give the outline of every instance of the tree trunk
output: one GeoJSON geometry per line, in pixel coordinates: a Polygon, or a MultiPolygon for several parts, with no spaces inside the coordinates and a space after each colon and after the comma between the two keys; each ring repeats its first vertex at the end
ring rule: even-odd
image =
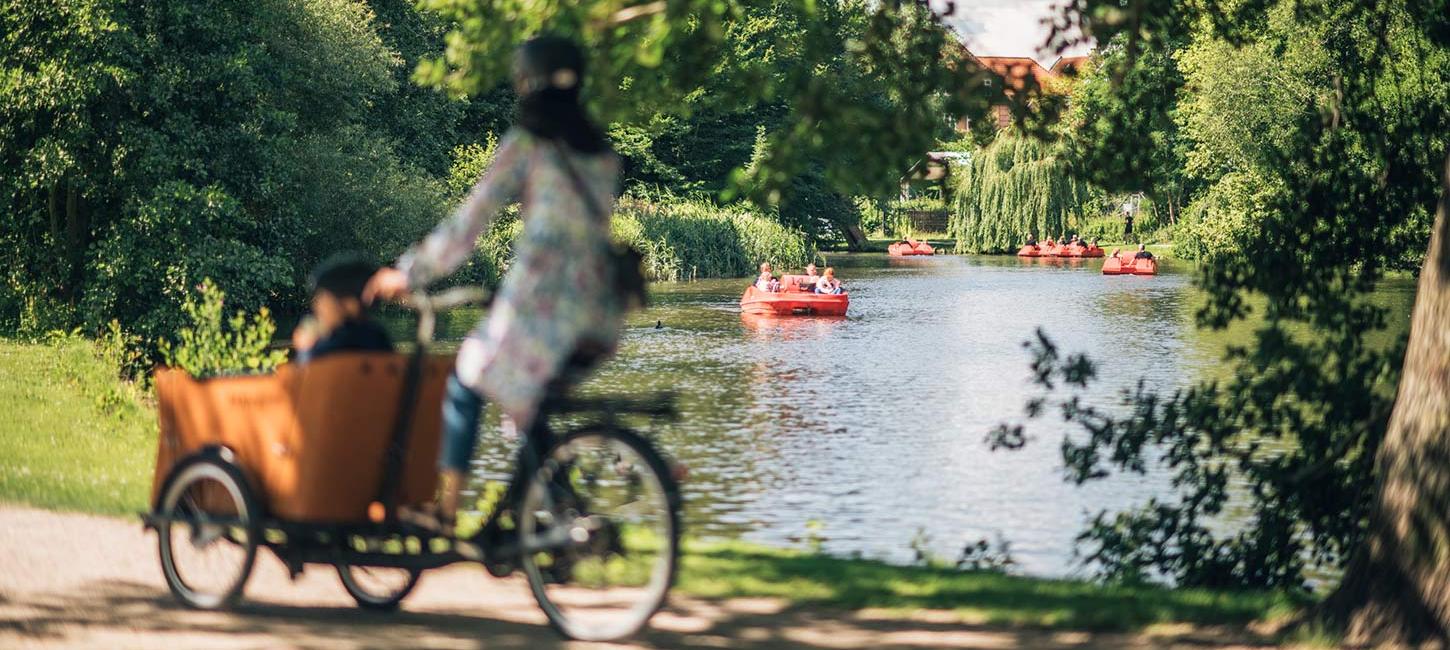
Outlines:
{"type": "Polygon", "coordinates": [[[1429,249],[1419,281],[1408,346],[1394,409],[1377,459],[1379,474],[1375,508],[1365,544],[1351,562],[1339,587],[1319,607],[1320,618],[1345,631],[1347,642],[1357,644],[1450,642],[1450,249],[1450,162],[1447,158],[1429,249]]]}
{"type": "Polygon", "coordinates": [[[857,223],[850,223],[842,225],[842,231],[846,239],[848,250],[855,251],[861,251],[868,242],[867,238],[857,223]]]}

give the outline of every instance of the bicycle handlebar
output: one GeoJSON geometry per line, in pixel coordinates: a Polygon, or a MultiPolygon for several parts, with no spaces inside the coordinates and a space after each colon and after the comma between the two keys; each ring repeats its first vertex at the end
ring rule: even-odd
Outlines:
{"type": "Polygon", "coordinates": [[[468,305],[482,305],[488,303],[492,297],[492,293],[480,287],[466,286],[461,286],[447,289],[435,294],[429,295],[421,290],[399,301],[405,306],[421,312],[426,311],[436,312],[468,305]]]}
{"type": "Polygon", "coordinates": [[[404,299],[397,301],[401,304],[418,312],[419,316],[417,342],[424,347],[433,340],[436,312],[468,305],[485,305],[492,301],[492,293],[480,287],[462,286],[444,290],[436,294],[430,295],[421,290],[404,299]]]}

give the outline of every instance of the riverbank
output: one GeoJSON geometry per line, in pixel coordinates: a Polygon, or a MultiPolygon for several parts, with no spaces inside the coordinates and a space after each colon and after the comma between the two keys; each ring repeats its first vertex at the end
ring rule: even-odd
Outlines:
{"type": "Polygon", "coordinates": [[[613,222],[615,240],[633,245],[645,255],[644,265],[648,279],[668,281],[752,276],[761,261],[785,268],[799,268],[816,258],[816,250],[805,235],[781,225],[776,220],[743,207],[721,207],[701,200],[679,199],[648,201],[626,197],[620,201],[613,222]]]}
{"type": "MultiPolygon", "coordinates": [[[[851,251],[845,242],[832,242],[827,244],[823,250],[834,252],[848,252],[887,253],[890,245],[903,240],[899,238],[870,238],[859,250],[851,251]]],[[[942,253],[951,252],[956,242],[939,234],[927,234],[912,238],[918,241],[924,241],[942,253]]]]}
{"type": "MultiPolygon", "coordinates": [[[[803,550],[778,549],[737,542],[689,542],[683,556],[678,593],[712,602],[757,599],[830,611],[869,612],[878,618],[908,620],[926,615],[989,628],[1140,632],[1167,625],[1235,627],[1284,618],[1298,603],[1281,594],[1104,586],[1080,581],[1040,579],[960,570],[946,566],[900,566],[869,560],[832,557],[803,550]]],[[[144,394],[115,380],[115,369],[96,355],[93,343],[74,337],[60,337],[47,342],[0,341],[0,408],[11,415],[0,438],[0,501],[57,510],[127,516],[145,507],[155,444],[154,413],[144,394]]],[[[3,510],[68,527],[78,521],[105,522],[86,542],[92,548],[129,548],[141,543],[128,536],[124,542],[107,539],[110,529],[140,532],[129,516],[118,517],[49,513],[24,507],[0,506],[3,510]]],[[[117,558],[120,566],[140,565],[154,574],[154,546],[132,548],[135,557],[117,558]]],[[[78,558],[56,556],[37,559],[29,570],[64,564],[78,558]]],[[[16,575],[0,575],[0,587],[16,575]]],[[[15,558],[15,547],[0,551],[15,558]]]]}

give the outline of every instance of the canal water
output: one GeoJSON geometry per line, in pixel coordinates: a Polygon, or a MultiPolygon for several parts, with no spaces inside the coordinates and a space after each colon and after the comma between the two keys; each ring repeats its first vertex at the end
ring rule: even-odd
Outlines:
{"type": "MultiPolygon", "coordinates": [[[[863,254],[829,256],[851,296],[846,318],[742,317],[737,304],[747,279],[655,285],[651,309],[631,315],[620,353],[585,389],[605,394],[676,393],[682,419],[643,427],[668,453],[689,467],[684,503],[689,534],[795,547],[813,538],[829,553],[909,562],[919,547],[950,560],[976,539],[1007,540],[1021,572],[1051,576],[1080,575],[1073,540],[1096,511],[1128,508],[1169,491],[1163,474],[1117,477],[1080,487],[1063,482],[1058,441],[1066,428],[1059,419],[1037,420],[1027,427],[1035,441],[1022,450],[992,452],[983,439],[997,423],[1020,420],[1025,402],[1033,393],[1024,344],[1039,326],[1065,350],[1086,352],[1099,363],[1100,379],[1087,394],[1095,405],[1113,405],[1119,390],[1142,380],[1167,390],[1217,373],[1224,348],[1241,334],[1199,332],[1192,324],[1202,298],[1185,266],[1168,261],[1158,277],[1102,276],[1099,260],[1061,261],[978,256],[902,258],[863,254]]],[[[504,478],[513,441],[494,434],[484,443],[475,465],[479,478],[504,478]]],[[[1379,297],[1395,305],[1391,328],[1407,329],[1412,282],[1389,282],[1379,297]]],[[[459,338],[471,325],[470,314],[460,312],[445,327],[446,334],[459,338]]]]}

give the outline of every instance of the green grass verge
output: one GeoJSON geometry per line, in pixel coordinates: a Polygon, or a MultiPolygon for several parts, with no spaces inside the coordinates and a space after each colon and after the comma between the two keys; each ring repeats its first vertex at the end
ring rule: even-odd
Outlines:
{"type": "Polygon", "coordinates": [[[154,412],[137,389],[119,380],[116,366],[101,359],[95,343],[71,335],[40,344],[0,339],[0,448],[0,499],[50,508],[116,514],[139,512],[147,503],[155,455],[156,421],[154,412]]]}
{"type": "MultiPolygon", "coordinates": [[[[1041,579],[931,567],[903,567],[870,560],[837,558],[796,550],[768,548],[741,542],[692,542],[685,545],[678,585],[679,592],[705,598],[776,597],[793,604],[852,610],[870,608],[906,615],[919,610],[948,610],[967,622],[993,625],[1098,630],[1138,630],[1158,623],[1237,624],[1286,616],[1303,603],[1275,593],[1103,586],[1079,581],[1041,579]]],[[[127,515],[145,508],[154,458],[155,412],[140,391],[118,380],[115,365],[98,356],[96,343],[65,336],[42,344],[0,339],[0,412],[7,414],[0,435],[0,500],[56,509],[127,515]]]]}
{"type": "MultiPolygon", "coordinates": [[[[1169,243],[1147,244],[1146,249],[1159,258],[1175,259],[1172,249],[1174,247],[1169,243]]],[[[1136,251],[1137,247],[1137,243],[1109,242],[1100,242],[1099,245],[1105,252],[1110,254],[1114,249],[1120,249],[1124,251],[1136,251]]]]}
{"type": "Polygon", "coordinates": [[[1298,610],[1305,602],[1289,595],[1270,592],[1244,592],[1135,586],[1105,586],[1087,582],[1010,576],[996,573],[960,571],[949,567],[903,567],[870,560],[836,558],[800,551],[766,548],[739,542],[686,544],[678,587],[681,592],[708,598],[775,597],[794,603],[846,609],[879,608],[904,615],[921,610],[954,611],[965,623],[1104,631],[1136,631],[1156,624],[1179,623],[1198,625],[1244,624],[1261,620],[1278,620],[1298,610]]]}

